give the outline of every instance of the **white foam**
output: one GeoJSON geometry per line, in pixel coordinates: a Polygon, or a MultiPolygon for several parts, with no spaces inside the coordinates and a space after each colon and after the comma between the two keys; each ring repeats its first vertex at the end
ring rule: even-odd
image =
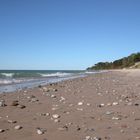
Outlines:
{"type": "Polygon", "coordinates": [[[38,73],[43,77],[62,77],[71,75],[71,73],[67,73],[58,72],[56,73],[46,74],[38,73]]]}
{"type": "Polygon", "coordinates": [[[15,74],[13,73],[1,73],[1,75],[3,75],[7,77],[11,77],[15,74]]]}
{"type": "Polygon", "coordinates": [[[29,81],[31,80],[19,79],[0,79],[0,84],[2,85],[15,84],[21,83],[22,82],[29,81]]]}

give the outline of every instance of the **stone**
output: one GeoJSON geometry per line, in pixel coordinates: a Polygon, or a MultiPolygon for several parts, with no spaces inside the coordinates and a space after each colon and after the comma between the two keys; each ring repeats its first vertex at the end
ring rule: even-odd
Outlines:
{"type": "Polygon", "coordinates": [[[42,129],[38,128],[37,130],[37,134],[40,135],[44,134],[44,131],[42,129]]]}
{"type": "Polygon", "coordinates": [[[94,137],[93,140],[103,140],[99,137],[94,137]]]}
{"type": "Polygon", "coordinates": [[[65,98],[61,96],[61,99],[58,101],[62,102],[65,101],[65,98]]]}
{"type": "Polygon", "coordinates": [[[6,131],[4,129],[0,129],[0,133],[2,133],[6,131]]]}
{"type": "Polygon", "coordinates": [[[27,99],[37,98],[33,95],[29,96],[28,95],[27,99]]]}
{"type": "Polygon", "coordinates": [[[92,104],[88,103],[87,102],[87,106],[90,106],[92,104]]]}
{"type": "Polygon", "coordinates": [[[50,113],[46,113],[45,117],[46,115],[46,117],[50,116],[50,113]]]}
{"type": "Polygon", "coordinates": [[[112,104],[111,103],[107,103],[107,106],[111,106],[112,104]]]}
{"type": "Polygon", "coordinates": [[[18,100],[14,100],[16,101],[12,101],[11,106],[18,106],[19,104],[18,100]]]}
{"type": "Polygon", "coordinates": [[[139,106],[139,104],[137,103],[134,104],[135,106],[139,106]]]}
{"type": "Polygon", "coordinates": [[[36,98],[31,98],[31,102],[37,102],[40,101],[36,98]]]}
{"type": "Polygon", "coordinates": [[[121,133],[125,133],[124,132],[123,128],[122,130],[120,130],[121,133]]]}
{"type": "Polygon", "coordinates": [[[83,111],[83,108],[77,108],[78,111],[83,111]]]}
{"type": "Polygon", "coordinates": [[[113,106],[120,104],[117,102],[113,102],[112,105],[115,105],[113,106]]]}
{"type": "Polygon", "coordinates": [[[112,117],[112,120],[121,120],[121,118],[117,117],[112,117]]]}
{"type": "Polygon", "coordinates": [[[113,112],[108,111],[104,114],[109,115],[113,114],[113,112]]]}
{"type": "Polygon", "coordinates": [[[22,129],[22,126],[18,125],[13,128],[16,130],[18,130],[22,129]]]}
{"type": "Polygon", "coordinates": [[[102,94],[101,93],[97,93],[97,95],[102,96],[102,94]]]}
{"type": "Polygon", "coordinates": [[[17,107],[21,109],[23,109],[27,107],[24,105],[18,105],[17,107]]]}
{"type": "Polygon", "coordinates": [[[60,120],[56,119],[53,121],[56,123],[60,122],[60,120]]]}
{"type": "Polygon", "coordinates": [[[6,106],[5,101],[6,100],[0,100],[0,107],[2,107],[6,106]]]}
{"type": "Polygon", "coordinates": [[[68,126],[64,125],[66,126],[60,127],[57,129],[60,131],[68,131],[68,126]]]}
{"type": "Polygon", "coordinates": [[[81,129],[78,125],[76,129],[78,131],[80,131],[81,129]]]}
{"type": "Polygon", "coordinates": [[[56,114],[54,114],[51,116],[55,119],[61,118],[60,117],[60,115],[56,114]]]}
{"type": "Polygon", "coordinates": [[[59,89],[54,89],[51,91],[57,92],[58,90],[59,89]]]}
{"type": "Polygon", "coordinates": [[[78,104],[79,106],[83,105],[83,102],[79,102],[78,104]]]}
{"type": "Polygon", "coordinates": [[[90,136],[86,136],[84,140],[92,140],[92,137],[90,136]]]}
{"type": "Polygon", "coordinates": [[[51,95],[51,98],[56,98],[56,95],[51,95]]]}
{"type": "Polygon", "coordinates": [[[13,120],[8,120],[8,123],[12,123],[13,124],[18,122],[14,120],[13,120]]]}
{"type": "Polygon", "coordinates": [[[101,103],[103,104],[98,105],[99,108],[100,106],[100,108],[105,106],[105,104],[101,103]]]}
{"type": "Polygon", "coordinates": [[[25,93],[27,93],[26,89],[24,92],[25,93]]]}
{"type": "Polygon", "coordinates": [[[42,88],[44,92],[49,92],[49,89],[45,87],[42,88]]]}

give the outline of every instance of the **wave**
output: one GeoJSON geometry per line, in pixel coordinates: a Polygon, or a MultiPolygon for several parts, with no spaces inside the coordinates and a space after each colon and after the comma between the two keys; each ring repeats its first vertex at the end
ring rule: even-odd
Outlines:
{"type": "Polygon", "coordinates": [[[0,79],[0,85],[4,85],[13,84],[18,84],[20,83],[33,81],[36,79],[0,79]]]}
{"type": "Polygon", "coordinates": [[[72,75],[72,73],[61,72],[49,73],[41,73],[35,72],[31,73],[27,72],[23,72],[21,73],[0,73],[0,78],[9,78],[7,79],[14,78],[32,78],[47,77],[63,77],[72,75]]]}
{"type": "Polygon", "coordinates": [[[2,76],[7,77],[13,77],[14,73],[1,73],[2,76]]]}
{"type": "Polygon", "coordinates": [[[72,73],[65,73],[61,72],[58,72],[54,73],[47,74],[43,73],[38,73],[43,77],[63,77],[72,75],[72,73]]]}
{"type": "Polygon", "coordinates": [[[9,80],[3,79],[1,79],[0,82],[0,84],[4,85],[2,84],[7,84],[20,83],[25,80],[10,79],[9,80]]]}

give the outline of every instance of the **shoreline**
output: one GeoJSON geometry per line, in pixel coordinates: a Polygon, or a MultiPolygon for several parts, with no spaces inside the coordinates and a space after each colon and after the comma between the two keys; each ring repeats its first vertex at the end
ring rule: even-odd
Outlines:
{"type": "Polygon", "coordinates": [[[57,140],[64,140],[62,139],[71,140],[123,140],[140,139],[139,117],[140,93],[140,70],[120,70],[112,71],[112,70],[105,73],[99,73],[80,78],[72,79],[39,87],[36,87],[32,89],[22,90],[17,92],[5,93],[0,94],[0,106],[3,100],[3,106],[0,107],[0,130],[4,130],[0,133],[0,139],[5,140],[13,140],[17,139],[24,140],[57,140]],[[21,126],[17,129],[15,127],[17,126],[21,126]]]}
{"type": "MultiPolygon", "coordinates": [[[[100,73],[108,72],[105,70],[103,71],[98,71],[86,72],[82,73],[74,74],[64,77],[56,77],[58,76],[52,77],[47,77],[33,78],[29,79],[31,78],[24,80],[22,79],[22,82],[17,83],[13,83],[9,84],[0,85],[0,94],[4,93],[15,92],[21,90],[32,89],[41,85],[43,86],[47,86],[47,85],[60,82],[69,80],[74,79],[75,79],[88,76],[93,74],[100,73]]],[[[13,79],[16,80],[20,81],[21,79],[13,79]]]]}

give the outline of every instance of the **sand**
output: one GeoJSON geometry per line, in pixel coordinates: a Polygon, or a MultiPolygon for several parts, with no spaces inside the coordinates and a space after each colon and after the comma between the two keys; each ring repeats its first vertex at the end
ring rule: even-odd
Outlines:
{"type": "Polygon", "coordinates": [[[0,108],[0,140],[136,140],[140,139],[140,70],[118,70],[116,71],[111,71],[100,74],[94,74],[84,78],[79,78],[58,83],[46,86],[20,91],[13,93],[4,94],[0,94],[0,102],[4,104],[0,108]]]}

